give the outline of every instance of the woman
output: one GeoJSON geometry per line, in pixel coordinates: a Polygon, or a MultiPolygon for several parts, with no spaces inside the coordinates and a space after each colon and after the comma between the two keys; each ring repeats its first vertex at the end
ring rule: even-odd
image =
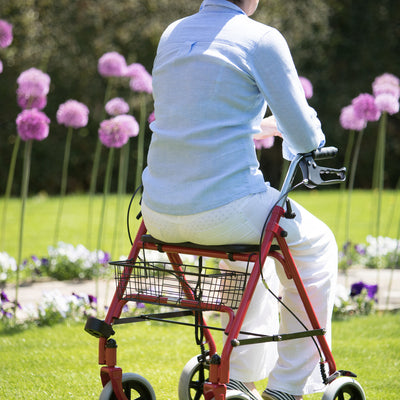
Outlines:
{"type": "MultiPolygon", "coordinates": [[[[248,18],[257,8],[258,0],[204,0],[198,13],[171,24],[161,37],[153,70],[153,92],[155,104],[155,122],[151,125],[153,135],[148,155],[148,165],[143,174],[143,217],[149,233],[161,240],[172,242],[190,241],[198,244],[258,243],[264,222],[280,193],[265,183],[257,161],[253,141],[254,136],[282,135],[283,141],[283,156],[289,160],[297,153],[309,152],[323,145],[325,141],[316,112],[308,105],[286,42],[277,30],[248,18]],[[274,117],[263,119],[268,105],[274,117]]],[[[262,349],[245,346],[241,352],[234,350],[231,357],[229,387],[244,390],[253,399],[261,399],[253,383],[268,376],[268,385],[261,398],[272,400],[301,399],[303,394],[324,390],[318,370],[319,357],[311,338],[278,343],[278,358],[271,369],[267,362],[272,348],[262,344],[262,349]]],[[[320,322],[329,331],[337,269],[337,247],[331,231],[321,222],[296,203],[291,202],[296,218],[282,220],[282,226],[288,233],[288,243],[320,322]]],[[[268,319],[266,313],[270,302],[266,292],[258,288],[245,321],[246,330],[254,331],[268,319]]],[[[303,321],[307,319],[292,282],[287,279],[281,267],[276,268],[282,287],[281,298],[303,321]]],[[[280,312],[280,331],[287,332],[299,330],[298,324],[283,308],[280,312]]],[[[224,263],[221,268],[236,268],[235,263],[224,263]]]]}

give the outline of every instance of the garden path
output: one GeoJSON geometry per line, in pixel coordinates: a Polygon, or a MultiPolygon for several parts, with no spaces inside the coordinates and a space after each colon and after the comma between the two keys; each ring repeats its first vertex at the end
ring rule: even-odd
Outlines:
{"type": "MultiPolygon", "coordinates": [[[[20,287],[18,293],[19,302],[23,308],[29,305],[36,306],[43,301],[43,296],[47,293],[57,294],[69,296],[73,293],[80,295],[92,295],[98,297],[98,305],[101,308],[110,304],[115,288],[114,279],[107,280],[99,280],[96,286],[96,281],[51,281],[37,282],[25,285],[20,287]]],[[[378,284],[378,301],[377,305],[378,309],[400,309],[400,270],[381,270],[353,267],[348,270],[347,278],[343,272],[339,273],[338,284],[343,286],[348,289],[351,284],[362,281],[367,284],[378,284]],[[392,281],[390,293],[389,302],[387,302],[388,289],[390,280],[392,281]]],[[[8,286],[4,289],[10,299],[14,299],[15,295],[15,287],[8,286]]]]}

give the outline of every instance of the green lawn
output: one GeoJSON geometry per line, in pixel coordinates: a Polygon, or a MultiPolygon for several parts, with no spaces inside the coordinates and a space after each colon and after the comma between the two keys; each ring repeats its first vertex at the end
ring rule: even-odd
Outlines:
{"type": "MultiPolygon", "coordinates": [[[[28,399],[32,400],[53,399],[97,399],[101,390],[101,386],[97,361],[97,340],[83,331],[83,324],[72,323],[42,328],[35,328],[11,334],[0,333],[0,347],[3,361],[0,367],[1,384],[0,389],[0,399],[28,399]]],[[[367,399],[386,400],[399,400],[400,383],[397,377],[400,364],[400,339],[398,333],[400,329],[400,319],[398,313],[354,318],[345,321],[333,322],[333,351],[338,369],[348,369],[358,374],[358,380],[365,390],[367,399]]],[[[178,380],[182,369],[188,360],[199,352],[195,344],[193,328],[149,322],[115,327],[118,345],[118,364],[126,372],[135,372],[149,380],[155,390],[158,400],[176,400],[178,380]]],[[[321,395],[306,396],[306,400],[314,400],[321,399],[321,395]]],[[[256,384],[260,390],[264,389],[266,380],[256,384]]]]}
{"type": "MultiPolygon", "coordinates": [[[[113,249],[117,256],[128,253],[130,246],[127,234],[126,223],[126,214],[129,203],[130,197],[125,195],[116,220],[116,196],[108,196],[102,240],[98,241],[99,214],[101,209],[102,195],[95,196],[93,223],[91,237],[88,236],[88,215],[89,197],[85,195],[71,195],[66,197],[61,225],[60,240],[75,245],[81,243],[93,251],[99,243],[102,250],[109,251],[113,249]],[[113,245],[114,231],[118,234],[117,244],[113,245]]],[[[40,195],[28,199],[26,207],[26,214],[23,244],[23,257],[33,255],[42,256],[47,254],[47,247],[54,244],[54,235],[55,221],[59,198],[40,195]]],[[[290,195],[296,200],[329,225],[336,235],[339,246],[345,242],[345,230],[344,226],[346,202],[338,191],[324,190],[296,191],[290,195]]],[[[353,193],[350,219],[351,223],[350,238],[355,243],[365,242],[366,236],[374,232],[373,223],[374,207],[376,200],[371,191],[361,191],[357,190],[353,193]]],[[[382,204],[382,228],[380,233],[384,236],[397,237],[398,233],[400,217],[400,202],[398,191],[385,191],[382,204]]],[[[7,251],[11,256],[17,257],[19,236],[20,199],[9,199],[6,226],[5,246],[0,251],[7,251]]],[[[137,228],[136,213],[137,205],[131,213],[131,230],[133,234],[137,228]]],[[[3,209],[4,199],[0,198],[0,213],[3,209]]]]}

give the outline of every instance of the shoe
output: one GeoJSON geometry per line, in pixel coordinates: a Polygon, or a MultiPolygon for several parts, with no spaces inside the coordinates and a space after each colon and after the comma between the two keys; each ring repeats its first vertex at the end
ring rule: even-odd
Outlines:
{"type": "Polygon", "coordinates": [[[262,394],[262,398],[265,400],[296,400],[294,396],[293,395],[282,392],[281,391],[273,390],[267,388],[262,394]]]}
{"type": "Polygon", "coordinates": [[[248,396],[250,400],[256,400],[260,399],[256,397],[246,386],[243,382],[231,379],[230,379],[226,386],[227,386],[227,390],[236,390],[241,392],[248,396]]]}

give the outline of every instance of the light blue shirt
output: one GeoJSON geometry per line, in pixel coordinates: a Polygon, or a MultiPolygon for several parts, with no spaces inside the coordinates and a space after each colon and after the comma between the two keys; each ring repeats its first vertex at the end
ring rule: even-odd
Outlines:
{"type": "Polygon", "coordinates": [[[151,126],[153,134],[148,154],[148,164],[143,174],[144,195],[143,200],[147,206],[157,212],[175,215],[189,215],[215,208],[247,195],[266,191],[266,186],[256,156],[252,135],[260,131],[260,123],[265,115],[267,104],[276,118],[284,139],[284,155],[308,152],[319,147],[324,138],[319,121],[314,110],[308,105],[285,39],[277,30],[248,18],[240,8],[226,0],[204,0],[198,13],[175,22],[168,27],[161,37],[153,69],[153,92],[155,108],[155,120],[151,126]]]}

